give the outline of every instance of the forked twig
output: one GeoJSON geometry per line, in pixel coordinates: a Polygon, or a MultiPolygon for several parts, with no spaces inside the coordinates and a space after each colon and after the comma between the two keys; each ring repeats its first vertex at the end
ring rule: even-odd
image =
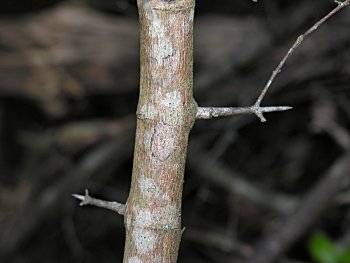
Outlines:
{"type": "Polygon", "coordinates": [[[293,54],[296,49],[303,41],[306,37],[318,29],[321,25],[335,14],[350,4],[350,0],[348,0],[341,2],[336,0],[337,6],[332,11],[322,18],[306,31],[301,35],[299,36],[285,55],[271,75],[257,99],[253,106],[247,107],[198,107],[196,119],[209,119],[217,117],[221,117],[230,116],[241,114],[255,114],[259,118],[261,122],[265,122],[266,120],[262,113],[268,112],[283,111],[288,110],[293,108],[289,106],[281,106],[261,107],[261,103],[267,92],[277,76],[281,72],[282,68],[291,54],[293,54]]]}

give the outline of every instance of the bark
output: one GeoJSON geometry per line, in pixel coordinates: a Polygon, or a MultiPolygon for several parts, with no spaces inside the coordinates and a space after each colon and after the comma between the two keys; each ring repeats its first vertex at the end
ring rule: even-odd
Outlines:
{"type": "Polygon", "coordinates": [[[193,30],[194,0],[186,0],[168,1],[164,0],[138,0],[141,43],[141,68],[140,93],[137,114],[137,125],[131,188],[125,212],[126,241],[125,245],[124,262],[150,262],[154,263],[176,262],[181,235],[181,202],[185,161],[187,148],[188,136],[196,117],[197,105],[193,98],[192,86],[193,82],[193,30]]]}

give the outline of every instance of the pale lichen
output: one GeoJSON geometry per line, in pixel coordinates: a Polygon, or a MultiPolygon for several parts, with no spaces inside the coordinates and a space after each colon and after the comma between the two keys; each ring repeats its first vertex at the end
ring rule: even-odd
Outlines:
{"type": "Polygon", "coordinates": [[[132,257],[128,259],[128,263],[142,263],[144,262],[137,257],[135,256],[133,257],[132,257]]]}
{"type": "Polygon", "coordinates": [[[151,146],[151,141],[153,133],[148,130],[147,129],[144,133],[143,138],[143,142],[145,149],[150,150],[151,146]]]}
{"type": "Polygon", "coordinates": [[[163,228],[172,229],[176,229],[180,227],[180,218],[181,214],[178,208],[175,204],[168,204],[168,205],[157,207],[153,209],[146,208],[142,208],[138,206],[134,208],[135,216],[133,224],[135,228],[144,229],[165,229],[163,228]]]}
{"type": "Polygon", "coordinates": [[[139,181],[139,188],[141,189],[141,193],[148,199],[156,199],[162,201],[166,201],[170,200],[169,196],[157,185],[156,181],[150,178],[146,178],[143,176],[142,176],[139,181]]]}
{"type": "Polygon", "coordinates": [[[164,225],[171,229],[175,229],[180,227],[180,216],[181,216],[180,212],[175,204],[169,204],[165,206],[157,208],[153,211],[154,215],[154,221],[156,222],[157,228],[164,229],[164,225]]]}
{"type": "Polygon", "coordinates": [[[135,217],[135,221],[134,223],[137,227],[141,228],[145,228],[150,227],[153,225],[153,218],[151,210],[147,208],[142,208],[138,206],[134,208],[135,217]]]}
{"type": "Polygon", "coordinates": [[[195,11],[193,7],[190,12],[190,21],[193,22],[194,18],[194,11],[195,11]]]}
{"type": "Polygon", "coordinates": [[[152,104],[146,103],[148,104],[143,105],[137,112],[137,117],[140,119],[149,119],[151,120],[155,118],[157,114],[157,108],[152,104]]]}
{"type": "Polygon", "coordinates": [[[179,107],[180,106],[182,102],[180,93],[177,91],[173,91],[165,94],[164,98],[162,99],[161,104],[166,107],[175,108],[179,107]]]}
{"type": "Polygon", "coordinates": [[[173,55],[174,51],[173,50],[173,45],[171,39],[169,39],[169,34],[167,31],[167,25],[160,19],[158,17],[155,10],[149,9],[146,13],[149,17],[150,22],[151,20],[149,31],[150,29],[150,35],[153,40],[153,44],[151,47],[151,57],[155,58],[157,60],[158,66],[162,65],[163,61],[163,59],[165,59],[173,55]]]}
{"type": "Polygon", "coordinates": [[[154,232],[141,228],[135,227],[133,231],[132,236],[133,242],[137,250],[142,254],[149,253],[154,249],[156,240],[156,235],[154,232]]]}
{"type": "Polygon", "coordinates": [[[156,127],[152,136],[151,143],[151,152],[152,156],[163,162],[167,160],[173,152],[175,150],[177,139],[177,133],[175,127],[172,126],[164,123],[159,123],[156,127]]]}

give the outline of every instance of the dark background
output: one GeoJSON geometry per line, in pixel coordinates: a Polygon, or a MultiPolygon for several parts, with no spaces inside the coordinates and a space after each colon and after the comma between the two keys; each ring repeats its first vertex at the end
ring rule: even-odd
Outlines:
{"type": "MultiPolygon", "coordinates": [[[[101,262],[122,262],[124,236],[123,218],[109,211],[93,207],[79,207],[78,202],[71,197],[71,193],[83,193],[87,187],[93,197],[126,202],[130,182],[139,75],[137,10],[134,1],[120,0],[58,1],[31,0],[21,1],[0,1],[0,262],[101,262]]],[[[253,255],[272,256],[265,262],[312,262],[307,242],[313,234],[320,231],[326,234],[340,247],[350,246],[350,168],[347,161],[350,147],[350,8],[339,13],[306,40],[290,59],[264,100],[263,105],[292,105],[294,109],[286,112],[267,114],[268,123],[261,123],[254,115],[206,121],[197,121],[191,133],[183,196],[183,224],[185,228],[178,262],[256,262],[253,255]],[[331,169],[335,165],[339,172],[336,177],[331,169]],[[272,239],[278,244],[274,247],[269,245],[272,239]]],[[[334,1],[318,0],[279,1],[261,0],[257,3],[247,0],[201,0],[196,3],[195,30],[194,95],[200,106],[248,106],[255,100],[274,68],[298,36],[335,6],[334,1]]]]}

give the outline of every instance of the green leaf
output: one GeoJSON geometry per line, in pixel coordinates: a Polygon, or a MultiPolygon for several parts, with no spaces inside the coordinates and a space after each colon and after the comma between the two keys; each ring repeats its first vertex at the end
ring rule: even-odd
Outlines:
{"type": "Polygon", "coordinates": [[[348,248],[340,253],[338,257],[338,263],[349,263],[350,261],[350,247],[348,247],[348,248]]]}
{"type": "MultiPolygon", "coordinates": [[[[308,245],[309,245],[309,251],[313,259],[320,263],[339,263],[338,261],[339,257],[339,253],[336,248],[334,243],[325,235],[321,233],[315,233],[311,238],[308,245]]],[[[349,263],[350,261],[346,262],[349,263]]]]}

